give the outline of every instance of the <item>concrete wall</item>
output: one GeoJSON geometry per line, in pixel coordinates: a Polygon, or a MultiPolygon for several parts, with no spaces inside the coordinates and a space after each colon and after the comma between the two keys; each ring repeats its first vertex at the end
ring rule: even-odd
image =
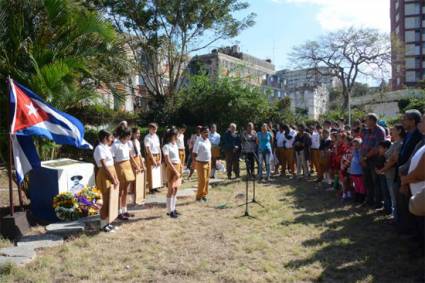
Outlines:
{"type": "Polygon", "coordinates": [[[381,116],[391,117],[399,114],[400,110],[398,106],[398,102],[402,99],[413,97],[420,97],[424,92],[421,90],[409,89],[405,89],[407,90],[402,90],[384,93],[379,93],[360,97],[356,97],[352,98],[352,106],[356,106],[363,110],[367,112],[373,112],[381,116]]]}

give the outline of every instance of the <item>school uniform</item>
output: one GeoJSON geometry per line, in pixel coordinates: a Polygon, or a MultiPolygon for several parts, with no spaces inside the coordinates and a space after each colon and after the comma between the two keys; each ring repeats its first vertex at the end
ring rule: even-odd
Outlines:
{"type": "Polygon", "coordinates": [[[196,199],[199,200],[206,197],[208,193],[208,187],[211,168],[210,166],[211,158],[211,144],[209,140],[201,137],[197,142],[194,147],[193,152],[197,154],[196,159],[196,168],[198,176],[198,187],[196,199]]]}
{"type": "Polygon", "coordinates": [[[295,158],[293,145],[294,143],[295,137],[297,133],[295,130],[291,129],[289,133],[285,133],[284,138],[284,148],[285,146],[284,155],[284,169],[288,168],[289,172],[293,175],[295,175],[295,165],[294,156],[295,158]]]}
{"type": "Polygon", "coordinates": [[[325,173],[328,180],[330,178],[329,174],[330,168],[330,151],[332,147],[332,142],[330,138],[325,139],[321,138],[319,150],[320,158],[320,164],[319,162],[320,171],[317,172],[318,176],[318,179],[321,180],[325,177],[325,173]]]}
{"type": "Polygon", "coordinates": [[[311,136],[311,151],[310,149],[311,156],[311,162],[312,168],[314,168],[320,180],[320,176],[324,174],[321,173],[322,170],[320,164],[320,143],[321,137],[319,132],[314,130],[311,136]]]}
{"type": "Polygon", "coordinates": [[[212,151],[211,171],[211,177],[215,177],[216,167],[217,160],[220,158],[221,153],[220,149],[221,135],[216,132],[212,133],[211,131],[209,134],[208,140],[209,138],[212,147],[211,151],[212,151]]]}
{"type": "Polygon", "coordinates": [[[142,170],[143,170],[143,158],[141,152],[141,145],[139,140],[135,139],[130,141],[129,140],[130,151],[130,155],[133,157],[134,161],[138,167],[142,170]]]}
{"type": "MultiPolygon", "coordinates": [[[[138,139],[134,139],[134,140],[129,141],[130,148],[131,148],[130,152],[130,156],[134,158],[131,160],[135,163],[133,167],[133,172],[137,177],[136,168],[138,168],[142,171],[138,174],[144,174],[144,162],[142,154],[140,141],[138,139]]],[[[145,175],[143,175],[142,180],[143,180],[142,184],[136,184],[136,182],[131,186],[130,190],[134,193],[136,190],[136,185],[138,186],[142,186],[143,192],[143,197],[141,198],[138,197],[140,201],[144,200],[146,187],[145,175]]]]}
{"type": "Polygon", "coordinates": [[[108,218],[109,210],[109,198],[110,190],[113,185],[113,180],[111,180],[106,170],[107,169],[111,172],[114,177],[117,177],[116,172],[114,165],[113,155],[112,154],[111,149],[108,145],[100,144],[95,148],[93,156],[97,167],[98,168],[95,181],[96,183],[96,187],[101,191],[103,204],[100,210],[101,219],[105,219],[108,218]],[[104,160],[107,168],[103,167],[101,160],[104,160]]]}
{"type": "Polygon", "coordinates": [[[130,154],[131,146],[129,142],[123,144],[120,140],[116,140],[113,144],[111,149],[112,153],[114,159],[115,167],[120,184],[124,184],[135,181],[135,177],[132,166],[130,162],[130,154]]]}
{"type": "MultiPolygon", "coordinates": [[[[169,143],[165,145],[164,145],[162,150],[163,150],[164,157],[165,156],[169,156],[171,162],[175,168],[177,172],[181,172],[182,163],[180,159],[179,153],[179,149],[177,144],[169,143]]],[[[172,187],[176,187],[180,185],[179,182],[181,183],[181,175],[178,179],[177,176],[170,166],[167,165],[167,180],[168,184],[172,184],[172,187]]]]}
{"type": "Polygon", "coordinates": [[[149,190],[152,192],[153,189],[152,184],[152,170],[154,166],[154,160],[158,163],[161,161],[161,151],[159,137],[155,134],[150,134],[150,133],[145,136],[144,140],[144,144],[145,148],[149,148],[150,152],[152,153],[153,159],[153,160],[151,159],[149,155],[148,155],[146,159],[147,175],[147,181],[149,190]]]}
{"type": "Polygon", "coordinates": [[[184,138],[184,134],[178,134],[177,137],[177,141],[176,141],[178,149],[180,161],[181,161],[181,168],[180,172],[181,174],[183,173],[183,169],[185,161],[185,149],[184,138]]]}

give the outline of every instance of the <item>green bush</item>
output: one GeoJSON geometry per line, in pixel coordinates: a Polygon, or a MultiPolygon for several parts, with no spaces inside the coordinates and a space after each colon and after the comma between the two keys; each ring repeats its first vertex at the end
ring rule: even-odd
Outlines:
{"type": "Polygon", "coordinates": [[[217,124],[220,129],[226,129],[231,122],[235,122],[238,125],[245,125],[250,121],[257,124],[268,121],[273,110],[272,106],[268,100],[267,94],[258,88],[248,85],[239,79],[226,77],[212,80],[207,76],[203,75],[196,75],[189,78],[188,84],[176,95],[166,101],[165,111],[169,117],[166,121],[168,125],[175,124],[173,125],[185,124],[189,126],[217,124]]]}

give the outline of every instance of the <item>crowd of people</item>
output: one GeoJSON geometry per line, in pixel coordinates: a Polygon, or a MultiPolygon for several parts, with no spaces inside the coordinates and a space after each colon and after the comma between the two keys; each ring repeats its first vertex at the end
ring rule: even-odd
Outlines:
{"type": "MultiPolygon", "coordinates": [[[[120,191],[120,219],[125,220],[132,216],[126,209],[126,194],[137,172],[146,172],[148,189],[153,194],[156,190],[152,185],[152,169],[165,163],[167,174],[167,214],[174,219],[179,215],[176,210],[176,193],[183,181],[183,171],[185,164],[190,178],[196,170],[198,177],[198,189],[195,200],[203,202],[207,201],[209,178],[215,178],[223,156],[225,161],[225,171],[229,179],[240,178],[240,159],[245,161],[247,178],[256,178],[260,181],[268,182],[276,175],[289,178],[316,178],[316,184],[311,189],[319,189],[323,187],[330,191],[336,191],[343,202],[352,202],[367,206],[387,214],[399,233],[411,236],[412,241],[421,247],[415,250],[423,255],[424,248],[425,182],[425,117],[417,110],[409,110],[404,113],[401,123],[389,127],[373,113],[368,114],[363,120],[357,120],[348,126],[343,119],[336,121],[325,121],[321,123],[292,125],[282,122],[275,128],[272,123],[263,123],[257,132],[253,123],[248,123],[242,131],[238,132],[236,124],[231,123],[225,132],[220,136],[216,125],[196,127],[194,134],[185,138],[186,126],[168,128],[162,142],[157,133],[158,126],[154,123],[149,124],[149,132],[143,139],[143,149],[139,141],[141,131],[137,128],[129,129],[126,122],[122,122],[113,134],[103,131],[99,132],[99,144],[94,153],[96,164],[99,169],[96,180],[97,184],[105,194],[112,184],[119,185],[120,191]]],[[[112,226],[104,221],[104,231],[110,231],[112,226]]],[[[105,207],[101,216],[105,219],[105,207]]]]}

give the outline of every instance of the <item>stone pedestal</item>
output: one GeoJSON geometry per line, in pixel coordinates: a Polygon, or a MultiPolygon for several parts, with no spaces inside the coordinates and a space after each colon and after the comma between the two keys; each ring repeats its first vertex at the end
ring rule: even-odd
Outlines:
{"type": "Polygon", "coordinates": [[[27,214],[26,212],[15,212],[13,216],[9,215],[6,216],[1,219],[0,227],[1,233],[3,237],[12,240],[17,240],[28,232],[30,228],[30,225],[28,221],[27,214]]]}

